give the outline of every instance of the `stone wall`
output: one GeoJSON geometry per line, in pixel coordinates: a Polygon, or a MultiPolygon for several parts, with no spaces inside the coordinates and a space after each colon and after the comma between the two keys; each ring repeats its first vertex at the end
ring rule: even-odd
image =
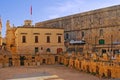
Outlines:
{"type": "Polygon", "coordinates": [[[5,67],[16,66],[14,67],[21,66],[39,66],[43,64],[56,64],[56,62],[58,62],[57,58],[55,58],[59,56],[57,55],[48,53],[46,54],[40,54],[34,55],[26,54],[22,55],[24,54],[14,54],[11,56],[0,55],[0,68],[5,67]]]}
{"type": "Polygon", "coordinates": [[[52,27],[56,28],[60,27],[64,28],[65,32],[65,39],[69,39],[70,40],[74,39],[76,40],[80,40],[84,38],[84,40],[88,42],[88,43],[95,44],[95,38],[97,38],[97,42],[98,44],[98,40],[104,38],[106,42],[106,44],[110,44],[111,42],[110,43],[111,38],[111,34],[113,37],[113,41],[120,41],[120,39],[118,35],[116,38],[116,34],[119,35],[120,35],[120,5],[116,5],[118,6],[114,6],[106,8],[95,10],[87,12],[77,14],[64,17],[59,18],[46,21],[36,23],[36,26],[41,27],[52,27]],[[101,36],[100,32],[101,28],[103,30],[103,34],[101,36]],[[66,36],[68,35],[69,37],[67,38],[66,36]],[[81,35],[84,33],[84,36],[81,35]]]}
{"type": "Polygon", "coordinates": [[[120,66],[119,64],[120,54],[114,56],[115,58],[113,59],[109,58],[111,57],[106,54],[102,54],[104,55],[100,56],[95,53],[89,54],[85,54],[83,55],[79,53],[77,54],[73,53],[70,55],[69,56],[67,52],[66,54],[63,55],[63,54],[59,56],[59,60],[58,58],[59,62],[58,60],[59,63],[71,68],[73,68],[79,71],[83,71],[96,76],[104,78],[120,78],[120,76],[117,75],[120,75],[120,66]]]}
{"type": "Polygon", "coordinates": [[[114,56],[115,57],[114,59],[110,58],[110,56],[106,54],[104,54],[101,56],[97,55],[96,53],[88,54],[83,54],[85,55],[78,53],[77,54],[73,52],[72,54],[68,54],[68,53],[56,55],[51,54],[47,53],[48,54],[41,54],[33,55],[27,54],[21,55],[15,54],[11,56],[13,57],[2,55],[0,55],[0,68],[13,66],[17,67],[18,66],[39,66],[44,64],[49,65],[60,64],[61,66],[61,64],[66,66],[70,68],[73,68],[79,71],[83,71],[96,76],[106,78],[120,78],[120,63],[119,65],[120,61],[120,56],[119,54],[114,56]]]}

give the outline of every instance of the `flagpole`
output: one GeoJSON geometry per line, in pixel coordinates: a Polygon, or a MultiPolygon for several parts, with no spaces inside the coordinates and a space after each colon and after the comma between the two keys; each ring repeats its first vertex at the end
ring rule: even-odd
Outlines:
{"type": "Polygon", "coordinates": [[[31,20],[33,23],[32,16],[32,4],[30,7],[30,12],[31,20]]]}

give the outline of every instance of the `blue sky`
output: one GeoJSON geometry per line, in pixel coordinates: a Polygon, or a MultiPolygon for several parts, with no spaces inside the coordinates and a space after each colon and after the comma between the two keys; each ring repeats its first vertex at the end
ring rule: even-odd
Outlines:
{"type": "Polygon", "coordinates": [[[32,19],[33,20],[33,24],[37,22],[39,22],[55,18],[65,16],[74,14],[83,12],[92,10],[115,5],[120,5],[120,0],[1,0],[0,3],[0,15],[2,19],[2,34],[3,38],[5,36],[6,26],[6,21],[9,20],[10,20],[11,25],[13,25],[18,26],[23,25],[24,20],[28,19],[32,19]],[[30,7],[32,4],[32,13],[33,13],[31,17],[30,12],[30,7]]]}

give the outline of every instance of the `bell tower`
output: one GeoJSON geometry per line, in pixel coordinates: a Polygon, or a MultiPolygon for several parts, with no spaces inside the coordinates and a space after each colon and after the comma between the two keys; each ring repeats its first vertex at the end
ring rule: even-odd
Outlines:
{"type": "Polygon", "coordinates": [[[6,31],[10,29],[10,22],[11,21],[7,20],[6,27],[6,31]]]}

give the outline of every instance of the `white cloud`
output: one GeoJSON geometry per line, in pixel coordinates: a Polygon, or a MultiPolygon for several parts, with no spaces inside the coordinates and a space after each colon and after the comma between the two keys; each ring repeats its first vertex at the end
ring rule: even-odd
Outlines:
{"type": "Polygon", "coordinates": [[[62,16],[68,15],[69,13],[69,15],[77,12],[80,12],[80,7],[82,3],[83,5],[84,0],[76,0],[72,1],[74,0],[71,0],[67,1],[63,3],[57,3],[57,6],[53,6],[48,8],[49,12],[52,12],[50,14],[52,15],[49,15],[49,19],[56,18],[62,16]]]}

